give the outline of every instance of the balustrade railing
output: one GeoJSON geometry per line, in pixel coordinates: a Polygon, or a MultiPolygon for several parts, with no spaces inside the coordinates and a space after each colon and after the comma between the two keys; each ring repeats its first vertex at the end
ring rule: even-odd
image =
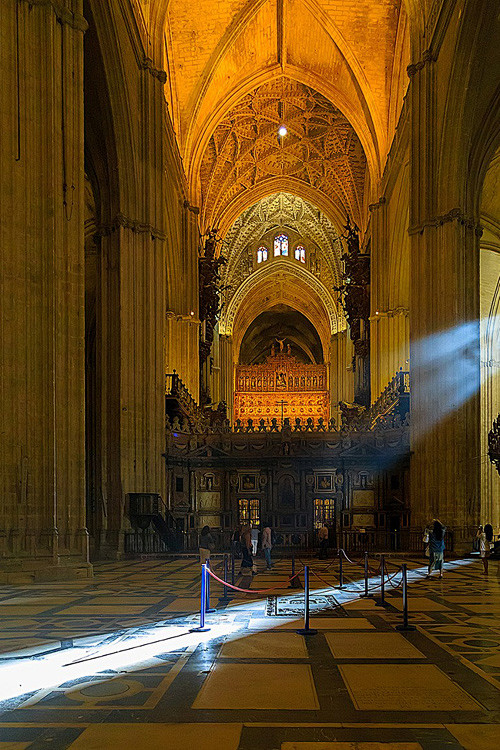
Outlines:
{"type": "Polygon", "coordinates": [[[410,388],[410,372],[400,369],[372,405],[369,411],[369,418],[373,426],[392,411],[403,398],[409,400],[410,388]]]}

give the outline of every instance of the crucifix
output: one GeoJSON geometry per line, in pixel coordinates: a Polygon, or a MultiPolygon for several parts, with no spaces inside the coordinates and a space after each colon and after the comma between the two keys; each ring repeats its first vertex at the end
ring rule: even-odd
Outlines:
{"type": "Polygon", "coordinates": [[[284,406],[289,404],[287,402],[282,399],[282,400],[277,402],[278,405],[281,405],[281,422],[283,425],[284,419],[284,406]]]}

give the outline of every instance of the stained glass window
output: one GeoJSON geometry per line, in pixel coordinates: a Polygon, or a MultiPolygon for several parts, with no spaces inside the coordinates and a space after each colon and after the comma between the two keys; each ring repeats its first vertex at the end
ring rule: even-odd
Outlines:
{"type": "Polygon", "coordinates": [[[288,256],[288,238],[286,234],[282,234],[275,237],[274,242],[274,256],[288,256]]]}
{"type": "Polygon", "coordinates": [[[295,259],[301,261],[299,262],[305,263],[306,258],[306,254],[305,247],[301,245],[298,245],[295,249],[295,259]]]}
{"type": "Polygon", "coordinates": [[[258,248],[257,254],[257,263],[265,262],[267,260],[268,256],[268,251],[265,247],[262,246],[258,248]]]}

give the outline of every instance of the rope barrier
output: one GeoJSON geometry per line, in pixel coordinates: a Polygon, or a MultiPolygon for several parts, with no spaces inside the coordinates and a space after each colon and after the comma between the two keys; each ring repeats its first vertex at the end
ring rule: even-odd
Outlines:
{"type": "Polygon", "coordinates": [[[213,578],[223,585],[227,586],[227,587],[240,592],[245,593],[262,594],[286,588],[286,584],[287,584],[293,579],[299,576],[302,571],[297,572],[295,575],[285,581],[282,585],[270,588],[264,589],[244,589],[224,581],[217,576],[209,569],[207,569],[207,573],[213,578]]]}

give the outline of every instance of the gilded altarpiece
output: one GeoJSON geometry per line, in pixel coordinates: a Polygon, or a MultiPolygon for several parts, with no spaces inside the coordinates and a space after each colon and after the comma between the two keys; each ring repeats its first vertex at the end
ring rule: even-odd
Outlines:
{"type": "Polygon", "coordinates": [[[303,364],[288,352],[271,353],[264,363],[256,365],[239,365],[236,369],[234,412],[234,418],[246,423],[251,418],[257,428],[262,418],[269,425],[274,418],[281,425],[282,419],[289,418],[292,425],[298,417],[304,423],[309,417],[316,424],[321,417],[327,424],[330,414],[327,368],[325,364],[303,364]]]}

